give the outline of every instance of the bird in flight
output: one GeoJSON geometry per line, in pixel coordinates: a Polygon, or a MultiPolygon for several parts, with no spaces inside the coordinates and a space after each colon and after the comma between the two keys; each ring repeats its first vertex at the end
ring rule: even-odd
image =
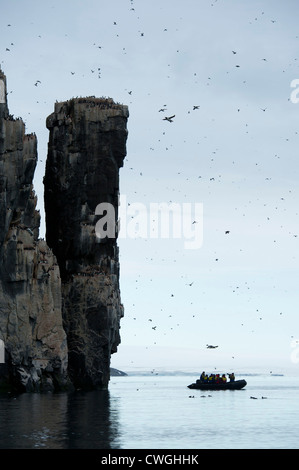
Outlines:
{"type": "Polygon", "coordinates": [[[174,115],[172,116],[171,116],[163,118],[163,120],[167,120],[169,122],[173,122],[173,118],[176,116],[174,115]]]}
{"type": "Polygon", "coordinates": [[[218,348],[218,345],[214,346],[215,345],[207,345],[209,344],[206,345],[207,349],[213,349],[218,348]]]}

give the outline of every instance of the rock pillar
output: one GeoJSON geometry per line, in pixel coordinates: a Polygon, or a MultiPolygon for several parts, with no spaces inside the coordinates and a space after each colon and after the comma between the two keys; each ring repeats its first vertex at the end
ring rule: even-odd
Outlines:
{"type": "Polygon", "coordinates": [[[68,351],[68,373],[76,388],[107,388],[110,375],[110,356],[115,352],[120,341],[120,318],[124,315],[120,297],[118,248],[116,243],[117,229],[114,237],[98,238],[96,230],[96,224],[100,217],[96,209],[100,203],[109,203],[114,210],[116,224],[118,216],[119,174],[126,152],[128,108],[111,100],[91,97],[74,99],[55,104],[55,110],[47,119],[47,126],[50,132],[46,170],[44,181],[45,190],[44,194],[46,218],[46,240],[57,259],[61,275],[63,325],[67,335],[68,351]]]}

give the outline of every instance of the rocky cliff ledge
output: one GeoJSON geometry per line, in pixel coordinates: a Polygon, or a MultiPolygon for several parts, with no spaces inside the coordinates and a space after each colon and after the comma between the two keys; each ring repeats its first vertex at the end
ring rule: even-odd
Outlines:
{"type": "Polygon", "coordinates": [[[120,341],[119,332],[123,308],[120,298],[119,279],[119,262],[116,238],[99,239],[94,228],[100,216],[95,215],[97,205],[104,202],[111,204],[114,209],[116,225],[118,216],[119,180],[119,171],[126,153],[127,125],[128,111],[126,106],[116,104],[110,99],[99,99],[88,97],[55,104],[55,112],[48,117],[47,124],[50,134],[46,171],[44,180],[47,242],[57,258],[60,270],[62,283],[62,311],[64,326],[67,335],[69,368],[70,377],[75,386],[95,388],[107,385],[109,380],[110,360],[111,353],[115,352],[120,341]]]}
{"type": "Polygon", "coordinates": [[[6,97],[6,78],[0,71],[0,84],[2,92],[0,106],[0,337],[5,343],[5,363],[0,365],[0,387],[16,389],[22,391],[35,391],[61,389],[68,386],[67,365],[67,348],[66,335],[62,325],[61,308],[61,284],[58,264],[55,256],[44,240],[38,239],[39,233],[40,216],[36,208],[37,199],[34,192],[32,183],[37,160],[37,140],[34,134],[26,135],[24,122],[9,115],[6,97]]]}
{"type": "Polygon", "coordinates": [[[128,108],[115,103],[110,99],[83,98],[55,104],[55,112],[48,117],[47,126],[50,131],[49,146],[45,178],[46,241],[39,239],[40,214],[36,209],[37,201],[32,184],[37,158],[37,140],[35,135],[26,135],[23,121],[9,115],[6,97],[6,78],[0,70],[0,338],[5,342],[5,363],[0,365],[0,386],[25,391],[63,390],[70,387],[93,388],[107,387],[110,376],[110,355],[115,352],[120,341],[119,323],[124,311],[120,299],[118,250],[115,238],[98,239],[94,229],[99,216],[95,215],[97,205],[102,202],[110,202],[114,207],[117,220],[119,181],[119,171],[126,153],[128,108]]]}

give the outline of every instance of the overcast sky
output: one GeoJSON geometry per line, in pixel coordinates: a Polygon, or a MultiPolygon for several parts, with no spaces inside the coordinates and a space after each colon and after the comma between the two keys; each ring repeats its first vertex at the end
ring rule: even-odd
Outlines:
{"type": "Polygon", "coordinates": [[[0,64],[7,77],[9,107],[11,114],[22,117],[26,124],[26,133],[37,133],[39,155],[34,184],[42,217],[41,237],[44,235],[43,196],[42,182],[47,151],[48,132],[45,125],[46,118],[54,109],[54,103],[78,96],[106,96],[129,106],[127,157],[120,172],[121,192],[124,203],[122,214],[123,237],[119,239],[121,270],[121,294],[126,314],[121,322],[122,343],[112,359],[112,366],[125,370],[152,368],[254,370],[299,373],[298,281],[299,207],[298,202],[299,102],[291,82],[299,77],[299,4],[294,0],[184,0],[83,0],[40,1],[36,0],[0,0],[0,64]],[[189,208],[196,224],[188,225],[201,240],[197,247],[186,247],[188,229],[181,224],[181,237],[153,238],[150,223],[150,208],[152,203],[176,204],[176,214],[189,208]],[[140,233],[140,226],[134,226],[132,208],[137,209],[137,216],[148,217],[147,234],[140,233]],[[217,349],[206,349],[207,344],[218,345],[217,349]],[[203,215],[195,211],[196,207],[203,207],[203,215]],[[172,122],[163,119],[174,115],[172,122]]]}

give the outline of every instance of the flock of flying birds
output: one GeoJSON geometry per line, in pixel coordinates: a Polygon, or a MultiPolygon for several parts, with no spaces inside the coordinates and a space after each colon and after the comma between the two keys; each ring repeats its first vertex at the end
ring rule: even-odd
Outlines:
{"type": "MultiPolygon", "coordinates": [[[[175,115],[171,115],[173,116],[167,116],[169,117],[166,116],[162,119],[171,123],[175,117],[175,115]]],[[[199,109],[201,107],[198,105],[193,105],[193,110],[199,109]]],[[[167,108],[162,108],[158,111],[160,112],[164,112],[166,109],[167,108]]]]}
{"type": "MultiPolygon", "coordinates": [[[[90,71],[93,74],[97,73],[98,78],[102,78],[102,66],[95,68],[91,68],[90,71]]],[[[173,115],[165,116],[161,120],[171,123],[173,123],[175,118],[176,118],[176,114],[171,114],[173,115]]],[[[10,47],[6,47],[5,52],[10,53],[15,44],[12,41],[9,46],[10,47]]],[[[206,344],[206,349],[214,349],[218,348],[218,345],[206,344]]],[[[159,112],[164,113],[167,111],[166,105],[165,105],[159,109],[159,112]]],[[[41,85],[41,80],[37,79],[34,83],[34,86],[37,87],[41,85]]],[[[193,111],[200,109],[200,105],[196,104],[198,105],[193,105],[193,111]]],[[[102,49],[102,46],[95,43],[92,44],[99,49],[102,49]]],[[[135,11],[135,8],[133,6],[133,0],[131,0],[131,11],[135,11]]],[[[232,49],[231,53],[235,56],[237,55],[237,51],[232,49]]],[[[69,72],[73,77],[76,73],[73,69],[69,72]]],[[[260,108],[262,112],[266,112],[267,107],[260,108]]],[[[144,32],[139,31],[140,37],[144,37],[144,32]]],[[[230,230],[225,230],[224,234],[228,235],[230,232],[230,230]]],[[[117,23],[115,20],[113,23],[113,27],[117,27],[117,23]]],[[[127,94],[132,95],[132,90],[129,90],[127,94]]],[[[157,326],[156,325],[152,327],[152,330],[156,330],[157,326]]],[[[271,19],[271,22],[274,24],[277,20],[271,19]]],[[[263,62],[267,62],[267,58],[262,58],[263,62]]],[[[240,64],[236,64],[235,67],[240,68],[240,64]]],[[[11,27],[11,23],[6,26],[11,27]]],[[[259,20],[256,16],[255,21],[259,20]]],[[[166,27],[164,31],[168,31],[166,27]]],[[[215,0],[214,4],[218,1],[215,0]]],[[[193,283],[188,284],[191,286],[193,283]]],[[[264,12],[261,13],[263,16],[264,12]]],[[[41,35],[38,36],[41,38],[41,35]]],[[[240,109],[237,110],[240,111],[240,109]]]]}

